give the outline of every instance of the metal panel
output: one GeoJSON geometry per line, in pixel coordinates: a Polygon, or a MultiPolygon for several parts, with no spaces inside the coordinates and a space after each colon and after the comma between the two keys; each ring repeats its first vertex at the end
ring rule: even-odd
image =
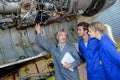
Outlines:
{"type": "Polygon", "coordinates": [[[101,21],[101,22],[109,24],[112,28],[112,30],[114,38],[120,38],[120,0],[117,0],[115,4],[108,9],[102,13],[100,15],[97,19],[97,21],[101,21]]]}
{"type": "Polygon", "coordinates": [[[13,47],[13,42],[11,40],[11,36],[9,32],[9,30],[4,30],[6,31],[0,31],[0,40],[2,48],[1,46],[1,48],[4,53],[5,59],[6,57],[6,62],[4,63],[8,63],[11,62],[16,61],[16,56],[15,51],[13,47]],[[5,35],[2,35],[3,34],[5,35]]]}
{"type": "Polygon", "coordinates": [[[35,53],[36,54],[40,54],[38,53],[43,52],[43,49],[38,46],[36,42],[37,42],[35,32],[33,28],[28,28],[27,30],[29,42],[30,42],[30,45],[33,49],[35,53]]]}
{"type": "Polygon", "coordinates": [[[15,54],[17,55],[17,59],[21,58],[20,57],[20,56],[24,56],[27,57],[27,56],[24,50],[21,46],[20,44],[22,44],[21,39],[20,41],[20,36],[16,30],[15,28],[10,30],[11,38],[12,41],[15,49],[15,54]]]}
{"type": "MultiPolygon", "coordinates": [[[[33,59],[35,59],[42,56],[46,54],[45,50],[44,50],[37,44],[36,35],[34,27],[29,27],[29,28],[22,30],[16,30],[15,28],[6,30],[0,30],[0,68],[2,68],[8,66],[17,64],[33,59]]],[[[73,21],[55,23],[44,26],[41,26],[41,34],[48,43],[56,43],[56,39],[54,38],[56,38],[55,33],[57,33],[59,30],[64,29],[68,34],[68,41],[74,43],[76,43],[78,38],[77,33],[75,32],[73,35],[72,31],[73,31],[71,28],[75,27],[74,28],[74,31],[76,31],[77,31],[77,20],[73,20],[73,21]]]]}

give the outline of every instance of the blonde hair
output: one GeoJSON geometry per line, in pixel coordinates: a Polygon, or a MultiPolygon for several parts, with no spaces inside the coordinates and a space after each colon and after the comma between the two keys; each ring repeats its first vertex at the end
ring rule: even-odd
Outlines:
{"type": "Polygon", "coordinates": [[[104,25],[106,29],[107,34],[114,43],[116,44],[116,40],[115,42],[113,35],[112,34],[112,29],[108,24],[104,24],[104,25]]]}
{"type": "Polygon", "coordinates": [[[94,22],[90,24],[92,25],[89,27],[95,31],[98,31],[102,33],[102,35],[106,28],[106,32],[110,39],[116,44],[116,42],[113,37],[112,32],[112,28],[107,24],[103,24],[100,22],[94,22]]]}

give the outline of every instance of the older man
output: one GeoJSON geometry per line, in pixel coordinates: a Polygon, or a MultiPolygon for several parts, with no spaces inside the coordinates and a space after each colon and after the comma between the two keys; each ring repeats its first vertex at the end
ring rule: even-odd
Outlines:
{"type": "MultiPolygon", "coordinates": [[[[78,66],[80,65],[81,61],[81,60],[78,55],[77,51],[75,47],[69,43],[66,42],[66,32],[62,30],[58,32],[56,37],[57,37],[58,42],[57,44],[53,44],[51,45],[46,43],[42,36],[41,37],[40,30],[40,25],[38,24],[36,24],[35,28],[37,32],[37,34],[38,44],[52,54],[54,62],[55,74],[55,80],[79,80],[78,66]],[[71,59],[74,61],[72,62],[68,61],[62,62],[64,61],[63,58],[63,56],[65,60],[65,55],[69,55],[68,54],[73,57],[70,57],[74,59],[71,59]]],[[[67,59],[67,56],[66,57],[67,59]]]]}

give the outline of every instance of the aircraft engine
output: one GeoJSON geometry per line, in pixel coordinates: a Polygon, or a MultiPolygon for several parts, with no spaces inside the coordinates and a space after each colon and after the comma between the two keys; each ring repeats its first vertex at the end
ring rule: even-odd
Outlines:
{"type": "Polygon", "coordinates": [[[117,0],[0,0],[0,28],[4,30],[4,29],[8,29],[16,26],[16,29],[22,29],[26,28],[31,25],[34,25],[35,23],[39,23],[44,25],[55,22],[68,21],[73,20],[71,19],[76,19],[79,15],[88,16],[90,17],[96,15],[99,11],[103,9],[103,10],[112,5],[117,0]]]}

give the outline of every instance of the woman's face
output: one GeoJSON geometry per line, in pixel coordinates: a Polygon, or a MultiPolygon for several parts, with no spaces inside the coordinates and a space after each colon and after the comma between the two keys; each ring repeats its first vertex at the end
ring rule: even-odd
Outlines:
{"type": "Polygon", "coordinates": [[[96,33],[93,29],[89,28],[89,30],[88,34],[89,34],[91,38],[95,38],[96,37],[96,33]]]}

